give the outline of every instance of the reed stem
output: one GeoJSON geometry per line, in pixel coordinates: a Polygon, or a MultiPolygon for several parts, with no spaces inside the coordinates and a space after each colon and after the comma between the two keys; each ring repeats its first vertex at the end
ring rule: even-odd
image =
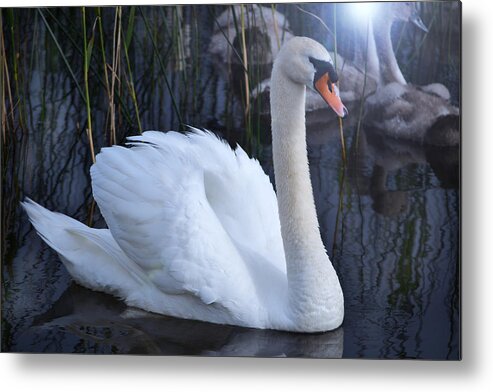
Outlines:
{"type": "Polygon", "coordinates": [[[337,232],[339,224],[340,216],[341,213],[343,208],[343,197],[344,193],[345,181],[346,171],[344,165],[341,169],[339,184],[340,187],[339,191],[338,200],[338,206],[336,214],[335,225],[333,239],[332,257],[334,257],[335,251],[337,247],[336,243],[337,239],[337,232]]]}
{"type": "Polygon", "coordinates": [[[2,116],[1,120],[2,136],[2,147],[5,146],[7,134],[6,131],[8,123],[7,106],[7,94],[10,103],[11,119],[13,125],[15,118],[14,108],[14,104],[11,87],[9,75],[9,70],[8,66],[4,35],[3,24],[2,11],[0,8],[0,53],[2,61],[0,61],[0,78],[2,89],[1,87],[2,105],[2,116]]]}
{"type": "MultiPolygon", "coordinates": [[[[337,48],[337,4],[334,4],[333,21],[334,27],[333,25],[334,31],[334,67],[337,73],[338,46],[337,48]]],[[[339,129],[341,144],[341,150],[343,163],[345,166],[347,162],[346,153],[345,141],[343,129],[343,121],[341,117],[338,117],[338,121],[339,129]]],[[[339,89],[339,80],[337,83],[339,89]]]]}
{"type": "Polygon", "coordinates": [[[250,101],[248,67],[248,61],[246,41],[245,30],[245,25],[244,4],[240,5],[241,14],[240,18],[241,22],[241,32],[242,48],[242,52],[244,68],[245,92],[245,104],[244,113],[246,122],[247,132],[251,131],[250,130],[250,123],[249,119],[250,107],[250,101]]]}
{"type": "Polygon", "coordinates": [[[112,54],[111,77],[110,102],[111,102],[110,109],[110,144],[116,144],[116,115],[114,103],[115,90],[116,82],[120,80],[118,76],[120,59],[121,45],[121,7],[117,6],[115,9],[115,13],[113,35],[112,54]]]}
{"type": "Polygon", "coordinates": [[[85,7],[82,7],[83,38],[84,42],[84,67],[83,71],[84,75],[85,95],[86,106],[87,114],[87,127],[86,132],[88,137],[91,156],[92,162],[95,163],[95,156],[93,138],[92,132],[91,111],[90,99],[89,90],[89,78],[88,73],[92,47],[94,40],[94,34],[88,44],[87,40],[86,23],[86,18],[85,7]]]}
{"type": "MultiPolygon", "coordinates": [[[[131,98],[134,105],[139,132],[142,133],[142,127],[140,119],[138,102],[137,99],[131,66],[130,63],[130,58],[128,52],[128,47],[127,40],[123,40],[123,44],[126,62],[127,64],[128,78],[128,82],[131,98]]],[[[121,21],[121,16],[120,19],[121,21]]]]}
{"type": "Polygon", "coordinates": [[[362,119],[363,115],[363,111],[365,99],[365,95],[367,82],[367,73],[368,53],[368,49],[370,29],[370,20],[368,17],[367,22],[367,30],[366,37],[365,52],[364,75],[364,79],[362,93],[360,100],[360,104],[358,120],[356,132],[356,142],[355,140],[356,151],[359,144],[359,137],[362,119]]]}
{"type": "Polygon", "coordinates": [[[67,68],[73,80],[82,99],[85,101],[86,97],[81,87],[78,82],[76,77],[63,51],[57,39],[45,17],[41,9],[37,9],[46,27],[56,46],[61,56],[63,61],[67,68]]]}
{"type": "Polygon", "coordinates": [[[159,49],[153,35],[146,17],[141,7],[139,5],[139,10],[142,16],[145,27],[151,40],[153,46],[154,52],[158,60],[159,65],[164,78],[165,83],[171,98],[173,108],[178,118],[180,125],[182,124],[182,119],[181,114],[175,99],[172,88],[167,75],[166,68],[161,57],[159,49]]]}
{"type": "MultiPolygon", "coordinates": [[[[101,10],[99,6],[96,10],[98,20],[98,24],[100,40],[100,47],[102,59],[103,67],[104,81],[104,85],[108,99],[108,105],[110,113],[111,113],[114,102],[112,98],[111,93],[108,73],[107,69],[107,65],[105,49],[104,38],[104,32],[102,24],[102,19],[101,10]]],[[[111,125],[111,118],[110,123],[111,125]]],[[[111,141],[110,144],[111,146],[111,141]]]]}

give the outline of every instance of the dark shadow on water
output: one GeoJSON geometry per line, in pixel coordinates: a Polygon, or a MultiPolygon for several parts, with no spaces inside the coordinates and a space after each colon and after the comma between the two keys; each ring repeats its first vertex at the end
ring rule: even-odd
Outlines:
{"type": "MultiPolygon", "coordinates": [[[[32,326],[26,332],[32,340],[39,340],[36,335],[43,335],[47,330],[58,335],[59,340],[69,340],[73,337],[84,339],[84,353],[170,355],[285,357],[330,358],[342,358],[343,340],[344,333],[342,328],[332,332],[316,334],[302,334],[243,328],[173,318],[149,313],[136,309],[126,307],[123,303],[108,295],[93,292],[73,283],[53,305],[47,312],[34,318],[32,326]]],[[[82,347],[75,346],[75,353],[82,347]]]]}

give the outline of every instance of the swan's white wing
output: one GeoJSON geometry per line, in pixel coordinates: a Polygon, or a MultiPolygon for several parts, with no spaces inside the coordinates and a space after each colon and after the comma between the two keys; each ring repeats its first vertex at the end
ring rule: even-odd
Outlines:
{"type": "MultiPolygon", "coordinates": [[[[191,293],[207,304],[216,303],[240,315],[249,309],[239,310],[235,307],[256,306],[255,291],[248,266],[235,243],[248,230],[240,228],[252,226],[249,221],[244,222],[232,205],[226,205],[221,209],[222,198],[215,191],[224,191],[229,182],[225,179],[219,181],[213,171],[226,163],[223,155],[228,150],[237,168],[249,158],[237,156],[226,145],[208,133],[198,133],[187,136],[176,133],[145,132],[142,136],[131,138],[133,148],[114,147],[103,149],[91,171],[94,196],[116,241],[125,253],[144,270],[157,287],[168,294],[178,294],[191,293]]],[[[240,210],[246,206],[237,205],[235,209],[240,210]]],[[[251,167],[247,166],[241,170],[248,171],[251,167]]],[[[274,204],[276,217],[278,206],[274,204]]]]}
{"type": "Polygon", "coordinates": [[[277,199],[269,178],[264,172],[257,160],[249,158],[243,149],[238,146],[234,153],[229,146],[210,133],[196,130],[189,135],[190,141],[199,152],[200,156],[211,156],[215,158],[202,161],[202,165],[204,172],[204,185],[208,201],[223,226],[237,248],[254,254],[282,271],[286,268],[279,220],[277,199]]]}

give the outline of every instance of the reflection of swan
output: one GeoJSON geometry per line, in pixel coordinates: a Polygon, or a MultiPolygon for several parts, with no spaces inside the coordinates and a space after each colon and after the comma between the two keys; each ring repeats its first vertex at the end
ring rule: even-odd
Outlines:
{"type": "Polygon", "coordinates": [[[358,146],[353,150],[352,163],[349,172],[350,179],[356,185],[359,194],[369,195],[373,202],[372,207],[377,213],[387,216],[395,216],[408,213],[410,205],[410,195],[417,190],[414,186],[402,185],[406,182],[401,180],[400,185],[396,186],[394,178],[399,171],[406,168],[419,167],[424,168],[431,167],[442,188],[457,188],[458,180],[458,164],[459,152],[456,147],[442,148],[431,146],[424,147],[408,141],[385,137],[379,132],[375,132],[367,128],[360,133],[358,146]]]}
{"type": "MultiPolygon", "coordinates": [[[[126,307],[119,301],[105,294],[92,292],[74,284],[69,287],[48,311],[36,317],[30,334],[39,336],[38,340],[50,346],[50,336],[59,341],[70,342],[74,339],[62,339],[60,335],[75,335],[77,344],[82,341],[85,347],[92,347],[96,342],[99,352],[104,352],[107,347],[120,354],[187,355],[220,356],[305,357],[330,358],[338,358],[342,357],[344,332],[342,328],[321,334],[299,334],[277,331],[235,327],[174,318],[149,313],[126,307]],[[51,333],[47,336],[46,331],[57,331],[56,335],[51,333]]],[[[63,345],[63,351],[72,352],[74,347],[63,345]]]]}
{"type": "Polygon", "coordinates": [[[340,326],[343,316],[343,296],[336,273],[326,254],[319,231],[308,167],[305,133],[305,85],[314,86],[339,115],[343,116],[345,111],[334,84],[337,77],[328,52],[318,43],[308,38],[297,37],[284,44],[274,64],[271,91],[273,154],[278,199],[257,161],[249,159],[241,148],[234,151],[210,133],[197,131],[188,134],[149,132],[130,138],[131,148],[115,147],[104,149],[91,169],[94,196],[110,230],[91,229],[64,215],[53,213],[29,200],[23,204],[34,226],[43,239],[58,252],[71,275],[82,285],[119,296],[129,305],[164,314],[224,324],[308,332],[330,330],[340,326]]]}
{"type": "MultiPolygon", "coordinates": [[[[417,13],[414,3],[393,3],[389,4],[381,4],[382,10],[375,19],[374,32],[379,60],[381,84],[373,95],[366,101],[366,114],[367,124],[383,132],[389,136],[409,140],[416,142],[437,145],[456,145],[460,142],[458,128],[443,130],[436,126],[437,122],[441,124],[443,117],[456,117],[460,114],[458,108],[449,103],[450,94],[445,86],[437,83],[420,87],[407,84],[398,65],[392,46],[391,35],[391,27],[395,20],[413,20],[417,25],[423,27],[423,24],[417,13]]],[[[447,124],[455,124],[453,120],[447,124]]]]}

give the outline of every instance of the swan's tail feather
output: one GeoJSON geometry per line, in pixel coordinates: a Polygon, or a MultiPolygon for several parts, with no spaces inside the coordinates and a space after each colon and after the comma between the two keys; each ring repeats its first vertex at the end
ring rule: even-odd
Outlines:
{"type": "Polygon", "coordinates": [[[67,216],[60,213],[50,211],[27,197],[21,204],[27,213],[30,221],[32,223],[38,234],[49,246],[58,252],[62,251],[66,247],[70,247],[70,242],[65,244],[60,240],[56,240],[63,231],[68,227],[84,226],[83,224],[67,216]]]}
{"type": "Polygon", "coordinates": [[[74,279],[80,284],[91,289],[106,292],[123,298],[147,281],[146,275],[123,253],[107,229],[93,229],[63,214],[50,211],[30,199],[26,198],[21,204],[26,211],[32,224],[41,238],[53,249],[58,253],[65,266],[74,279]]]}

